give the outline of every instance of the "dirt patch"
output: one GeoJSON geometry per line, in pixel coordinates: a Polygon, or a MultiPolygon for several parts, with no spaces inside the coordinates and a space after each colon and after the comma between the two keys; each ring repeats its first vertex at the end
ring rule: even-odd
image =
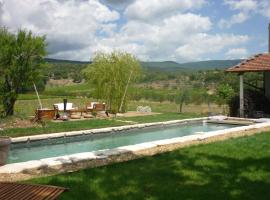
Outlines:
{"type": "Polygon", "coordinates": [[[27,119],[23,119],[13,118],[15,119],[5,120],[1,121],[0,124],[0,128],[4,129],[9,128],[20,128],[35,127],[39,127],[40,125],[31,121],[32,120],[27,119]]]}

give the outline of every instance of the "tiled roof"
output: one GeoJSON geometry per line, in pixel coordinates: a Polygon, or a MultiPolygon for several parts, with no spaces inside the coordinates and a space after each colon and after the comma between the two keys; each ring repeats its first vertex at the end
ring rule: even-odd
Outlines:
{"type": "Polygon", "coordinates": [[[266,71],[270,71],[270,53],[266,53],[268,54],[258,54],[246,60],[235,66],[226,69],[227,72],[253,72],[266,71]]]}

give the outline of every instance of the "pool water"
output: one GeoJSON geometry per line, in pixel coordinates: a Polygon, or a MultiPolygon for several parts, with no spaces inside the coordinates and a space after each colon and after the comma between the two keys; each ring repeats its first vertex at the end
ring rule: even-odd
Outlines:
{"type": "Polygon", "coordinates": [[[167,139],[189,135],[196,134],[196,132],[207,132],[211,131],[220,130],[236,127],[236,125],[221,124],[205,123],[202,122],[198,123],[194,123],[184,124],[166,127],[150,128],[142,129],[134,131],[123,131],[115,133],[105,134],[79,136],[54,139],[36,142],[32,142],[29,144],[13,144],[11,145],[7,162],[10,163],[22,162],[32,160],[37,160],[45,158],[60,156],[77,153],[85,152],[89,152],[98,150],[115,148],[117,147],[131,145],[147,142],[160,140],[167,139]]]}

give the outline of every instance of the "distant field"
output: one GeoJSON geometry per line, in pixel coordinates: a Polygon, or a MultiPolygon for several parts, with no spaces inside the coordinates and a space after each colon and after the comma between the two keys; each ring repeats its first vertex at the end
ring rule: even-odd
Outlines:
{"type": "Polygon", "coordinates": [[[89,96],[93,90],[93,87],[87,84],[78,84],[74,85],[69,85],[62,87],[50,87],[46,88],[46,89],[42,94],[46,95],[57,96],[71,96],[75,97],[82,96],[89,96]]]}

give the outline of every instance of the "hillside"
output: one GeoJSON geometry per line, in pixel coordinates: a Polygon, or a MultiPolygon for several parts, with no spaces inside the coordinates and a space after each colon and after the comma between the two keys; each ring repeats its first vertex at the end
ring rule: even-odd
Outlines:
{"type": "MultiPolygon", "coordinates": [[[[220,69],[224,69],[228,67],[233,66],[242,61],[240,60],[211,60],[207,61],[190,62],[186,63],[179,63],[172,61],[152,62],[141,62],[142,67],[145,68],[158,70],[163,71],[188,71],[193,70],[191,71],[198,70],[205,70],[220,69]]],[[[90,62],[77,61],[67,60],[63,60],[47,58],[46,59],[47,62],[54,65],[54,66],[59,64],[62,66],[67,63],[70,68],[71,64],[79,65],[83,65],[84,68],[86,65],[92,63],[90,62]]]]}
{"type": "Polygon", "coordinates": [[[187,63],[179,64],[179,66],[186,69],[197,70],[204,70],[219,69],[223,69],[236,65],[242,61],[243,60],[236,59],[238,60],[211,60],[207,61],[191,62],[187,63]]]}
{"type": "Polygon", "coordinates": [[[57,59],[49,58],[45,58],[45,61],[49,63],[55,64],[59,63],[64,64],[62,63],[71,64],[81,64],[86,65],[84,64],[89,64],[92,62],[80,61],[66,60],[57,59]]]}
{"type": "Polygon", "coordinates": [[[143,62],[141,63],[143,67],[146,67],[152,69],[158,69],[164,71],[188,71],[193,70],[191,71],[204,70],[223,69],[233,66],[242,61],[240,60],[211,60],[209,61],[203,61],[184,63],[179,63],[171,61],[157,62],[143,62]]]}

